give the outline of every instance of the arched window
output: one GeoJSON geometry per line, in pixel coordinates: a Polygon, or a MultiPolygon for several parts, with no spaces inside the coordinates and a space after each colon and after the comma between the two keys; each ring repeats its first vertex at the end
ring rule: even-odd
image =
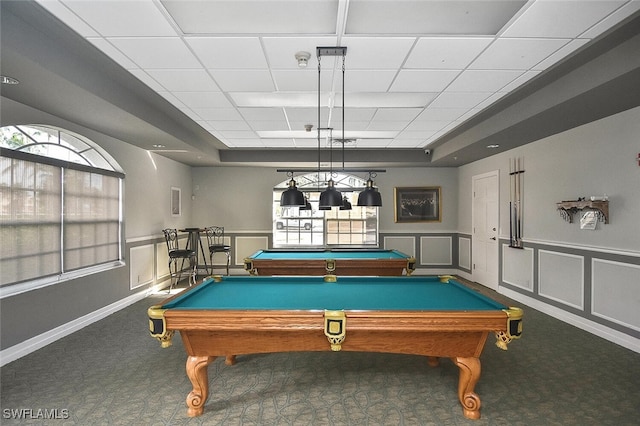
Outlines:
{"type": "Polygon", "coordinates": [[[0,286],[25,282],[45,277],[59,276],[75,271],[118,263],[122,258],[122,189],[124,174],[120,172],[117,163],[94,143],[79,135],[59,129],[40,125],[17,125],[0,128],[0,239],[2,243],[0,261],[0,286]]]}
{"type": "Polygon", "coordinates": [[[378,247],[378,207],[361,207],[357,206],[358,193],[366,187],[366,180],[349,174],[334,172],[332,177],[335,182],[335,186],[352,206],[351,210],[345,210],[335,207],[329,210],[320,210],[318,204],[320,194],[326,187],[326,182],[330,177],[328,172],[316,172],[294,177],[300,191],[304,193],[309,202],[310,210],[297,207],[280,207],[280,200],[282,192],[288,188],[289,178],[274,187],[273,193],[273,247],[312,247],[317,246],[340,247],[378,247]]]}

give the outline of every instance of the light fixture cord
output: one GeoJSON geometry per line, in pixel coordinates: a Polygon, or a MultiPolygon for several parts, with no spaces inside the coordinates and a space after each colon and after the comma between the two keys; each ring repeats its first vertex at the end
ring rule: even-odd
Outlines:
{"type": "Polygon", "coordinates": [[[344,152],[345,134],[345,63],[346,51],[343,50],[342,60],[342,167],[344,171],[344,165],[345,161],[344,156],[345,150],[344,152]]]}
{"type": "Polygon", "coordinates": [[[318,50],[317,54],[318,64],[318,120],[317,133],[318,155],[318,172],[317,181],[319,186],[320,178],[320,166],[321,162],[320,145],[320,124],[321,116],[320,112],[321,104],[321,97],[320,93],[321,87],[321,54],[318,50]]]}

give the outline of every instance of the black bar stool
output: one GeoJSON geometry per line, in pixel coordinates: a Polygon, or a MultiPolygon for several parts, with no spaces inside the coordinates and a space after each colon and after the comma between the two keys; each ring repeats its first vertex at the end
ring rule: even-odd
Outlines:
{"type": "Polygon", "coordinates": [[[176,229],[169,228],[163,230],[168,250],[169,262],[169,268],[171,279],[171,283],[169,288],[169,292],[181,279],[184,268],[185,259],[189,261],[189,269],[190,271],[189,286],[196,282],[197,267],[196,254],[194,250],[190,249],[179,249],[178,233],[176,229]],[[180,268],[178,270],[178,261],[181,260],[180,268]]]}
{"type": "Polygon", "coordinates": [[[224,228],[225,227],[215,226],[205,228],[206,232],[210,255],[210,263],[213,274],[214,264],[213,258],[216,253],[224,253],[226,256],[226,275],[229,275],[231,252],[230,253],[231,246],[225,243],[224,228]]]}

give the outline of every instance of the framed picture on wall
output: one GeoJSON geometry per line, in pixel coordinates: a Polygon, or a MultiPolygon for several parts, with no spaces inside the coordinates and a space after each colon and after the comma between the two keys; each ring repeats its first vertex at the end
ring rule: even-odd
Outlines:
{"type": "Polygon", "coordinates": [[[394,187],[395,213],[395,222],[399,223],[408,222],[441,222],[442,207],[441,198],[441,187],[394,187]]]}
{"type": "Polygon", "coordinates": [[[181,216],[181,189],[176,187],[171,187],[171,215],[174,216],[181,216]]]}

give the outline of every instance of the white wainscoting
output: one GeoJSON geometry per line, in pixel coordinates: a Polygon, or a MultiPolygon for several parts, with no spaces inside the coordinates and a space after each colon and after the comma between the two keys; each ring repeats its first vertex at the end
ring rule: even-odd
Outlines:
{"type": "Polygon", "coordinates": [[[264,250],[268,249],[268,236],[244,237],[239,236],[235,238],[235,243],[233,246],[235,257],[235,266],[244,265],[244,259],[252,255],[259,250],[264,250]]]}
{"type": "Polygon", "coordinates": [[[169,259],[167,246],[165,242],[156,244],[156,280],[160,280],[163,278],[169,277],[170,273],[168,263],[169,259]]]}
{"type": "Polygon", "coordinates": [[[533,292],[534,274],[534,252],[532,248],[517,249],[509,247],[506,243],[502,245],[502,280],[506,283],[533,292]]]}
{"type": "Polygon", "coordinates": [[[447,266],[451,265],[453,261],[452,250],[452,238],[449,236],[422,236],[420,239],[420,251],[421,255],[420,262],[421,265],[434,265],[447,266]]]}
{"type": "Polygon", "coordinates": [[[405,254],[415,258],[416,255],[415,250],[415,238],[412,236],[385,236],[384,239],[384,249],[390,250],[393,249],[397,250],[405,254]]]}
{"type": "Polygon", "coordinates": [[[591,283],[592,295],[592,314],[636,330],[640,330],[640,266],[631,264],[592,258],[592,279],[591,283]]]}
{"type": "Polygon", "coordinates": [[[134,289],[141,286],[151,283],[154,279],[154,245],[151,244],[140,246],[132,247],[129,252],[130,284],[130,289],[134,289]]]}
{"type": "Polygon", "coordinates": [[[583,310],[584,306],[584,257],[576,255],[545,250],[538,250],[538,271],[539,293],[540,295],[567,305],[583,310]]]}
{"type": "Polygon", "coordinates": [[[458,263],[460,267],[470,270],[471,268],[471,239],[464,237],[459,237],[458,242],[458,257],[459,261],[458,263]]]}

